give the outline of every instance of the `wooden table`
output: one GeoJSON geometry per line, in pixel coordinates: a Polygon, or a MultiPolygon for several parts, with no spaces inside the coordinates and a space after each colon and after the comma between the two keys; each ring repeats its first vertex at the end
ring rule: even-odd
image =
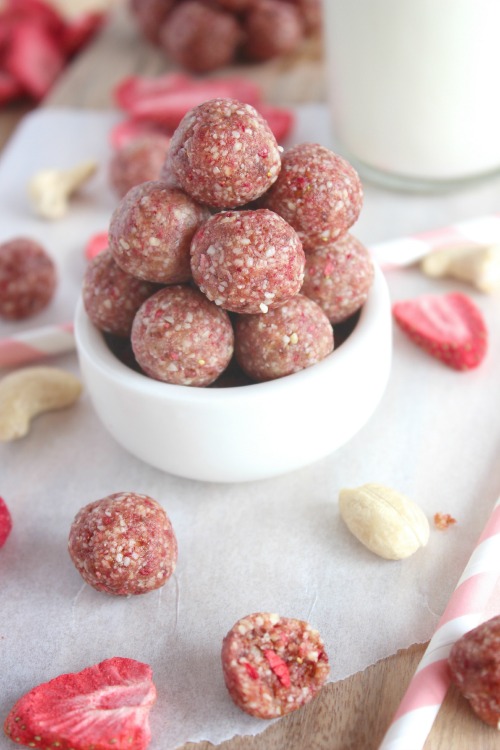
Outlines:
{"type": "MultiPolygon", "coordinates": [[[[272,725],[257,737],[237,737],[218,746],[227,750],[361,750],[376,750],[386,730],[425,649],[424,644],[414,646],[396,654],[343,681],[327,685],[313,702],[299,711],[272,725]]],[[[110,92],[114,84],[125,75],[135,73],[154,75],[169,68],[162,55],[139,37],[125,10],[118,6],[103,32],[64,74],[45,102],[45,106],[67,106],[103,109],[112,107],[110,92]]],[[[244,73],[260,84],[267,99],[275,103],[286,104],[324,100],[324,76],[320,43],[316,40],[308,43],[301,53],[286,59],[246,68],[244,73]]],[[[425,750],[469,750],[473,748],[492,750],[499,747],[499,733],[476,719],[465,700],[451,687],[425,746],[425,750]]],[[[5,143],[17,123],[30,107],[24,104],[10,107],[0,113],[0,147],[5,143]]],[[[208,750],[214,746],[207,742],[184,745],[184,750],[208,750]]],[[[223,74],[242,71],[235,68],[223,74]]]]}

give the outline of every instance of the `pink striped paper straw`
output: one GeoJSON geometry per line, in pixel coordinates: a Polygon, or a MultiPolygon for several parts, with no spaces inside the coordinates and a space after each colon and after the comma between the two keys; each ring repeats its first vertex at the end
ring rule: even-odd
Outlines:
{"type": "Polygon", "coordinates": [[[405,237],[374,244],[370,248],[371,253],[379,265],[385,270],[407,266],[419,261],[427,254],[447,246],[456,245],[484,246],[500,243],[500,214],[492,214],[429,231],[422,232],[405,237]]]}
{"type": "Polygon", "coordinates": [[[75,348],[72,323],[57,325],[49,325],[22,332],[6,338],[0,339],[0,368],[19,366],[51,356],[71,351],[75,348]]]}
{"type": "Polygon", "coordinates": [[[432,637],[379,749],[384,750],[422,750],[449,686],[450,680],[447,661],[452,646],[463,635],[485,620],[484,610],[500,576],[500,497],[496,503],[476,546],[432,637]]]}

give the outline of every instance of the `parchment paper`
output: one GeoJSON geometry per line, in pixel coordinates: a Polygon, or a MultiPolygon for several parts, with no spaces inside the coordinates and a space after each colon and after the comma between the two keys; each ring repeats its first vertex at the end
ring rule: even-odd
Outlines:
{"type": "MultiPolygon", "coordinates": [[[[393,368],[388,388],[375,415],[348,445],[311,467],[275,479],[238,485],[197,483],[161,473],[127,454],[102,428],[85,391],[76,407],[38,417],[26,439],[0,446],[0,492],[11,509],[15,528],[0,555],[0,715],[3,719],[15,701],[30,688],[61,673],[78,670],[112,656],[129,656],[151,664],[159,698],[152,712],[152,750],[172,750],[184,742],[208,739],[215,743],[239,734],[258,733],[268,724],[244,715],[228,698],[220,668],[221,639],[238,618],[258,610],[306,619],[322,633],[331,661],[331,681],[339,680],[409,645],[429,639],[470,554],[500,490],[500,386],[500,328],[499,295],[482,296],[461,284],[426,280],[415,268],[387,273],[393,300],[407,298],[424,291],[467,290],[483,310],[490,332],[489,354],[477,371],[457,373],[426,355],[395,329],[393,368]],[[172,519],[180,549],[177,571],[164,588],[144,596],[117,599],[97,592],[83,584],[66,551],[69,527],[77,511],[87,503],[123,489],[146,493],[160,501],[172,519]],[[417,501],[428,515],[432,528],[428,546],[403,562],[389,562],[372,555],[351,536],[338,515],[338,490],[372,481],[388,484],[417,501]],[[437,511],[451,513],[458,521],[444,533],[432,527],[432,516],[437,511]]],[[[0,165],[0,240],[21,230],[47,240],[61,268],[63,289],[53,309],[44,314],[44,324],[72,312],[84,268],[83,247],[90,232],[103,230],[115,202],[106,185],[107,132],[116,114],[41,111],[25,122],[0,165]],[[42,166],[64,166],[92,156],[99,158],[103,168],[61,222],[49,225],[33,217],[23,190],[28,176],[42,166]]],[[[358,235],[365,243],[397,236],[385,220],[393,212],[402,234],[473,216],[483,185],[451,199],[396,196],[368,187],[358,235]]],[[[318,140],[330,146],[325,109],[308,107],[300,110],[296,140],[318,140]]],[[[76,355],[64,355],[50,362],[79,374],[76,355]]],[[[477,215],[492,211],[497,184],[492,183],[477,215]]],[[[0,336],[9,334],[12,326],[0,325],[0,336]]],[[[13,746],[7,738],[0,738],[1,749],[13,746]]]]}

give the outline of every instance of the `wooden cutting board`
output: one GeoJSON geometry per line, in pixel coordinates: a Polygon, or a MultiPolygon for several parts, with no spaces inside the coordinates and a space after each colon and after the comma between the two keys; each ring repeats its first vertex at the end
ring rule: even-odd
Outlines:
{"type": "MultiPolygon", "coordinates": [[[[273,724],[256,737],[237,737],[218,746],[230,750],[376,750],[386,730],[425,649],[424,643],[404,650],[345,680],[327,685],[313,702],[299,711],[273,724]]],[[[104,31],[68,69],[45,102],[45,106],[66,106],[99,109],[113,106],[110,93],[115,83],[128,74],[136,73],[153,75],[168,70],[170,66],[159,52],[140,38],[124,7],[118,3],[104,31]]],[[[298,54],[262,65],[227,69],[220,74],[242,73],[260,84],[267,100],[276,104],[294,104],[325,100],[325,78],[320,40],[316,39],[308,42],[298,54]]],[[[494,750],[498,750],[500,743],[498,732],[476,720],[465,700],[452,688],[449,692],[425,745],[425,750],[494,750]]],[[[0,112],[0,148],[28,107],[22,104],[0,112]]],[[[182,750],[208,750],[214,746],[206,742],[196,744],[188,743],[182,750]]]]}

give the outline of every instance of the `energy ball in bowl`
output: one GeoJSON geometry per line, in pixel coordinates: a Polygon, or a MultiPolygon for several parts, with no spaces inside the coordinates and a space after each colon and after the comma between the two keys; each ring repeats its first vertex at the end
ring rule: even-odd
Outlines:
{"type": "Polygon", "coordinates": [[[320,244],[334,241],[346,233],[357,220],[361,210],[363,201],[363,189],[358,175],[354,168],[343,158],[321,145],[313,143],[303,143],[287,149],[282,158],[282,167],[278,178],[264,198],[263,205],[279,214],[294,227],[302,241],[305,252],[313,252],[320,244]]]}
{"type": "Polygon", "coordinates": [[[118,492],[86,505],[77,513],[70,530],[68,548],[71,559],[84,580],[95,589],[109,594],[125,596],[146,593],[163,586],[175,570],[178,551],[176,537],[169,518],[160,504],[149,496],[130,492],[118,492]]]}
{"type": "Polygon", "coordinates": [[[333,351],[334,345],[333,329],[322,309],[313,301],[302,295],[297,295],[284,304],[264,315],[246,315],[238,316],[235,322],[235,355],[240,366],[254,381],[265,381],[275,379],[297,372],[320,361],[333,351]]]}
{"type": "Polygon", "coordinates": [[[228,314],[208,300],[199,290],[188,286],[176,285],[167,287],[157,292],[142,305],[134,320],[131,337],[134,354],[142,370],[152,378],[177,385],[198,386],[209,386],[226,368],[232,356],[234,347],[234,334],[228,314]]]}
{"type": "Polygon", "coordinates": [[[263,313],[284,303],[298,292],[302,284],[305,258],[300,241],[295,231],[279,215],[267,210],[227,211],[216,214],[203,224],[194,236],[191,247],[191,266],[194,281],[205,295],[217,305],[232,312],[243,313],[263,313]]]}
{"type": "Polygon", "coordinates": [[[244,205],[263,195],[277,179],[281,164],[280,150],[272,131],[264,119],[252,106],[233,99],[212,99],[190,110],[183,119],[172,137],[170,155],[172,168],[182,188],[196,200],[211,207],[225,209],[244,205]]]}
{"type": "Polygon", "coordinates": [[[158,290],[158,285],[135,277],[125,272],[116,264],[110,251],[105,249],[90,261],[85,272],[82,288],[82,296],[85,309],[89,317],[96,327],[102,331],[120,336],[129,336],[132,328],[132,322],[137,311],[144,301],[158,290]]]}
{"type": "Polygon", "coordinates": [[[224,638],[221,656],[224,680],[229,693],[235,704],[248,714],[264,719],[274,719],[296,710],[311,700],[327,680],[329,673],[329,663],[323,642],[318,632],[305,621],[282,617],[273,613],[254,613],[237,621],[224,638]]]}
{"type": "Polygon", "coordinates": [[[205,73],[227,65],[232,62],[243,35],[242,30],[236,18],[220,8],[213,7],[199,0],[187,0],[175,7],[165,20],[159,32],[159,44],[168,56],[179,65],[195,73],[205,73]]]}
{"type": "Polygon", "coordinates": [[[132,188],[120,202],[111,216],[109,231],[109,247],[117,264],[126,272],[139,278],[160,283],[169,284],[185,282],[191,279],[189,250],[192,237],[200,225],[209,215],[207,209],[199,205],[182,191],[169,187],[158,181],[150,181],[132,188]]]}
{"type": "Polygon", "coordinates": [[[10,320],[21,320],[32,316],[40,312],[48,306],[54,296],[57,285],[57,274],[55,264],[44,248],[39,243],[32,239],[24,237],[16,237],[0,244],[0,317],[10,320]]]}
{"type": "Polygon", "coordinates": [[[109,182],[115,193],[121,199],[133,187],[145,182],[159,180],[169,148],[170,140],[167,136],[159,133],[151,133],[140,137],[135,138],[116,149],[111,158],[109,165],[109,182]]]}
{"type": "Polygon", "coordinates": [[[335,242],[321,245],[313,252],[307,253],[304,282],[300,292],[319,304],[332,324],[336,325],[344,321],[360,309],[366,300],[374,278],[374,267],[369,251],[354,237],[349,232],[335,242]]]}

